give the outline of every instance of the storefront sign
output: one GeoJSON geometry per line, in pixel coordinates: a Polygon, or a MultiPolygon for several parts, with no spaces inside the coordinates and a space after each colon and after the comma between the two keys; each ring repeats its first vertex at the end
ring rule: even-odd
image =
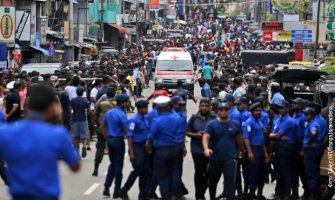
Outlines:
{"type": "Polygon", "coordinates": [[[298,1],[296,0],[272,0],[272,2],[274,6],[277,10],[283,11],[287,11],[292,10],[297,6],[298,1]]]}
{"type": "Polygon", "coordinates": [[[273,37],[272,39],[272,32],[265,32],[264,30],[263,35],[263,41],[272,41],[273,37]]]}
{"type": "Polygon", "coordinates": [[[0,30],[0,42],[5,43],[14,43],[15,41],[15,8],[13,7],[0,7],[0,23],[1,21],[0,30]]]}
{"type": "Polygon", "coordinates": [[[291,41],[291,32],[285,31],[282,31],[278,32],[278,41],[291,41]]]}
{"type": "Polygon", "coordinates": [[[283,30],[283,23],[281,22],[263,22],[262,25],[262,30],[265,31],[279,31],[283,30]]]}
{"type": "Polygon", "coordinates": [[[159,0],[149,0],[149,10],[155,10],[160,8],[160,5],[159,0]]]}
{"type": "Polygon", "coordinates": [[[21,41],[30,41],[30,12],[28,11],[16,11],[16,27],[15,38],[16,42],[21,41]]]}

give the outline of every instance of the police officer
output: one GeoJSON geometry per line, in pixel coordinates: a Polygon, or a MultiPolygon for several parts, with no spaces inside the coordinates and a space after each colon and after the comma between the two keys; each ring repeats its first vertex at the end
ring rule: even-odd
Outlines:
{"type": "MultiPolygon", "coordinates": [[[[302,145],[304,136],[305,126],[305,121],[304,116],[303,109],[305,105],[305,100],[299,97],[293,100],[292,99],[292,104],[293,118],[296,120],[297,124],[296,130],[297,134],[297,146],[298,150],[302,150],[302,145]]],[[[292,199],[297,200],[295,199],[299,199],[299,176],[302,183],[304,190],[305,188],[305,175],[304,170],[303,153],[300,151],[298,151],[294,160],[294,175],[292,185],[293,188],[292,193],[292,199]]],[[[304,194],[303,197],[306,195],[308,194],[304,194]]]]}
{"type": "MultiPolygon", "coordinates": [[[[97,122],[96,121],[97,127],[98,127],[102,124],[105,113],[110,110],[116,106],[116,102],[114,98],[116,93],[114,88],[108,88],[106,93],[108,99],[97,104],[95,114],[97,122]]],[[[94,171],[91,176],[98,176],[98,172],[99,166],[103,159],[105,147],[106,147],[106,140],[101,133],[101,129],[97,128],[97,140],[98,138],[96,145],[97,150],[96,150],[94,166],[94,171]]]]}
{"type": "Polygon", "coordinates": [[[243,126],[243,135],[245,146],[246,146],[249,163],[249,184],[250,189],[248,197],[249,200],[258,199],[264,199],[263,194],[264,181],[265,173],[264,175],[265,169],[265,162],[269,162],[269,157],[267,151],[265,147],[265,138],[264,131],[266,127],[264,125],[260,120],[261,114],[261,107],[260,103],[254,103],[250,108],[252,116],[246,120],[243,126]],[[257,188],[257,199],[255,194],[257,188]]]}
{"type": "Polygon", "coordinates": [[[106,196],[110,196],[109,188],[110,188],[115,177],[115,185],[114,189],[113,198],[118,198],[122,180],[123,160],[124,160],[125,148],[124,136],[126,135],[127,131],[127,122],[128,124],[127,116],[125,111],[129,106],[129,96],[124,94],[116,95],[117,106],[105,114],[101,128],[102,133],[107,141],[108,145],[110,163],[105,181],[103,195],[106,196]]]}
{"type": "MultiPolygon", "coordinates": [[[[236,185],[238,194],[241,198],[245,198],[248,193],[249,184],[249,180],[248,169],[249,168],[248,163],[248,159],[245,155],[244,157],[238,159],[238,163],[236,176],[236,185]],[[242,194],[242,184],[241,171],[241,167],[242,169],[242,174],[244,182],[244,189],[242,194]]],[[[236,107],[240,114],[242,128],[244,124],[247,120],[248,120],[251,115],[248,109],[248,107],[249,101],[247,97],[243,96],[240,97],[236,98],[235,99],[235,103],[236,107]]]]}
{"type": "Polygon", "coordinates": [[[211,112],[210,105],[210,101],[206,99],[201,99],[199,105],[199,110],[197,114],[192,115],[188,122],[186,135],[191,138],[191,150],[195,171],[194,177],[195,191],[195,196],[196,200],[205,200],[205,193],[207,189],[208,185],[207,180],[208,176],[207,171],[207,167],[209,160],[208,158],[204,156],[203,152],[202,141],[202,137],[208,122],[216,118],[215,113],[211,112]]]}
{"type": "Polygon", "coordinates": [[[75,172],[79,171],[80,166],[79,157],[74,148],[70,135],[65,128],[57,125],[50,125],[56,121],[60,121],[61,117],[61,107],[53,89],[48,86],[39,84],[35,84],[29,91],[29,97],[27,101],[28,107],[26,118],[14,124],[5,125],[0,127],[0,160],[4,161],[8,167],[8,180],[9,191],[13,200],[26,200],[47,199],[54,200],[59,199],[60,194],[60,190],[58,168],[58,159],[61,157],[71,169],[75,172]]]}
{"type": "Polygon", "coordinates": [[[241,118],[240,112],[238,110],[235,105],[235,97],[231,94],[227,94],[223,100],[225,102],[226,102],[229,107],[230,107],[229,112],[229,119],[230,119],[234,120],[240,124],[242,123],[241,118]]]}
{"type": "Polygon", "coordinates": [[[120,191],[119,198],[125,199],[129,199],[127,193],[135,182],[137,177],[139,177],[139,190],[140,190],[138,198],[140,200],[144,199],[147,192],[150,180],[148,175],[149,161],[149,156],[146,151],[146,147],[145,145],[147,138],[147,136],[150,130],[149,124],[145,116],[148,112],[148,101],[142,100],[138,100],[135,105],[138,111],[129,121],[127,137],[128,139],[129,157],[133,167],[133,171],[130,174],[126,182],[120,191]]]}
{"type": "Polygon", "coordinates": [[[271,104],[280,104],[284,99],[285,101],[285,99],[281,93],[280,92],[280,85],[278,83],[274,82],[272,83],[271,84],[271,91],[272,95],[271,104]]]}
{"type": "Polygon", "coordinates": [[[270,133],[270,138],[274,140],[276,157],[278,163],[278,167],[277,171],[278,175],[277,183],[281,189],[280,196],[285,200],[289,200],[291,192],[292,186],[293,169],[294,157],[297,151],[296,144],[297,137],[296,132],[296,123],[294,119],[289,116],[289,108],[290,104],[285,100],[277,105],[279,111],[280,117],[278,121],[274,127],[271,134],[270,133]]]}
{"type": "Polygon", "coordinates": [[[304,110],[306,125],[304,135],[303,145],[304,159],[305,174],[306,182],[306,186],[305,190],[307,190],[308,198],[304,195],[304,199],[313,200],[317,200],[321,198],[320,195],[320,160],[323,152],[321,146],[322,145],[321,130],[320,125],[316,119],[316,112],[314,108],[309,107],[304,110]]]}
{"type": "Polygon", "coordinates": [[[319,125],[320,129],[320,137],[322,140],[322,145],[326,144],[325,143],[324,139],[328,134],[328,126],[327,122],[321,115],[321,105],[316,103],[311,103],[313,104],[308,105],[313,108],[316,112],[315,118],[317,122],[320,126],[319,125]]]}
{"type": "Polygon", "coordinates": [[[186,156],[186,149],[185,145],[184,140],[187,124],[187,118],[184,112],[186,103],[181,96],[173,96],[171,100],[171,104],[173,108],[174,111],[179,115],[181,123],[181,126],[179,127],[179,131],[178,135],[182,135],[184,137],[177,140],[182,143],[178,146],[179,150],[178,159],[178,177],[175,177],[180,180],[181,189],[180,187],[178,191],[174,191],[176,197],[181,199],[183,195],[187,195],[188,191],[182,181],[183,161],[183,157],[186,156]]]}
{"type": "Polygon", "coordinates": [[[221,103],[218,107],[218,118],[213,120],[209,122],[206,128],[205,133],[203,136],[203,143],[204,153],[210,160],[208,168],[209,183],[209,187],[210,199],[212,200],[216,199],[216,191],[218,182],[223,173],[224,179],[224,197],[228,200],[235,200],[235,176],[237,163],[236,159],[238,155],[237,154],[237,143],[240,151],[243,147],[243,142],[241,130],[241,127],[239,123],[229,118],[229,112],[230,106],[226,103],[221,103]]]}
{"type": "Polygon", "coordinates": [[[159,116],[153,121],[148,138],[148,153],[152,152],[152,148],[155,147],[154,160],[154,176],[158,182],[163,200],[171,200],[173,191],[178,191],[179,188],[181,188],[180,184],[180,180],[176,178],[178,173],[178,160],[180,141],[183,137],[182,133],[179,131],[181,124],[180,116],[174,112],[172,112],[169,105],[171,98],[164,96],[158,96],[154,101],[157,107],[158,113],[159,111],[159,116]]]}

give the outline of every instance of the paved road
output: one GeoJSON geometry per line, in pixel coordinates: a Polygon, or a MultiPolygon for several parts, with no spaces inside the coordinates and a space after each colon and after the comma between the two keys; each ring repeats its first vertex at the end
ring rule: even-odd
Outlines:
{"type": "MultiPolygon", "coordinates": [[[[60,171],[61,179],[62,193],[61,200],[94,200],[107,199],[102,196],[103,186],[107,169],[109,162],[108,158],[106,155],[100,168],[99,177],[92,177],[91,174],[93,171],[95,147],[91,149],[93,150],[88,152],[88,156],[84,159],[82,159],[82,168],[79,174],[72,174],[62,162],[60,164],[60,171]]],[[[190,154],[187,154],[184,163],[183,181],[188,189],[190,193],[186,198],[191,200],[195,199],[194,194],[194,190],[193,177],[194,169],[192,159],[190,154]]],[[[125,158],[123,174],[123,183],[128,176],[132,168],[129,161],[127,155],[125,158]]],[[[0,200],[8,200],[10,199],[7,193],[7,189],[4,184],[0,180],[0,200]]],[[[134,186],[128,193],[131,199],[136,200],[138,193],[138,186],[136,182],[134,186]]],[[[188,113],[191,114],[195,113],[197,110],[197,106],[193,102],[189,100],[187,107],[188,113]]],[[[269,196],[274,190],[274,184],[267,184],[264,189],[264,195],[269,196]]],[[[221,180],[216,193],[220,193],[222,190],[223,180],[221,180]]],[[[149,96],[153,89],[148,89],[144,91],[144,96],[149,96]]],[[[200,98],[200,89],[197,87],[195,94],[198,99],[200,98]]],[[[209,199],[208,193],[206,198],[209,199]]],[[[94,143],[90,146],[94,147],[94,143]]],[[[187,146],[189,149],[189,142],[187,146]]],[[[111,194],[113,191],[111,189],[111,194]]]]}

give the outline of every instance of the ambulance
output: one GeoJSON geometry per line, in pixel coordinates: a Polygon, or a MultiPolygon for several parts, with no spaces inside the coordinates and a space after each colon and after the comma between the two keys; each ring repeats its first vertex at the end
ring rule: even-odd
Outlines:
{"type": "Polygon", "coordinates": [[[155,86],[160,85],[162,86],[171,93],[177,88],[177,83],[180,79],[183,83],[183,88],[187,90],[192,94],[194,94],[195,73],[192,58],[189,52],[184,48],[169,47],[167,48],[163,48],[163,51],[159,55],[157,59],[155,73],[155,86]]]}

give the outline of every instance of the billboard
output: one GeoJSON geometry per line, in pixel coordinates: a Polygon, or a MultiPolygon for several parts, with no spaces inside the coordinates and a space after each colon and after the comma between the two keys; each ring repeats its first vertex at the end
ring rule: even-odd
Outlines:
{"type": "Polygon", "coordinates": [[[160,1],[158,0],[149,0],[149,10],[158,10],[160,7],[160,1]]]}
{"type": "Polygon", "coordinates": [[[15,40],[16,42],[23,41],[29,41],[31,40],[30,35],[30,11],[16,11],[16,23],[15,40]]]}
{"type": "Polygon", "coordinates": [[[15,41],[15,7],[0,7],[0,23],[1,21],[0,30],[0,42],[5,43],[14,43],[15,41]]]}

